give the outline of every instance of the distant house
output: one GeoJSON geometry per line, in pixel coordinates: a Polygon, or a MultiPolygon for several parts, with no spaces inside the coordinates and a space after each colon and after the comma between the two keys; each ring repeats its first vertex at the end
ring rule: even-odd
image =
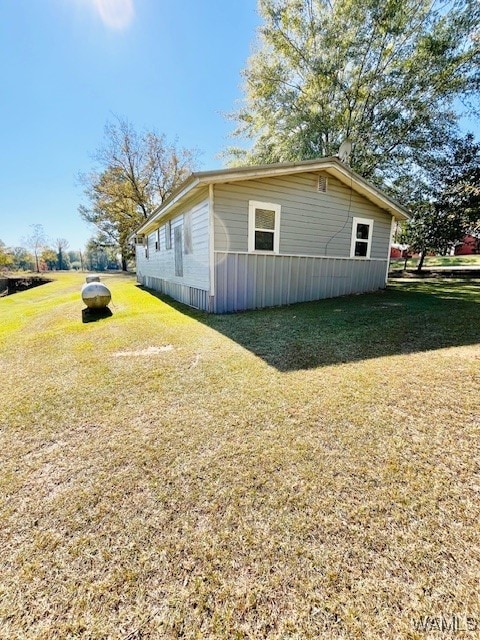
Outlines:
{"type": "Polygon", "coordinates": [[[220,313],[287,304],[376,290],[384,287],[387,277],[393,221],[409,219],[407,210],[357,174],[335,157],[314,160],[193,173],[135,232],[137,278],[140,283],[193,307],[216,313],[220,313]]]}
{"type": "Polygon", "coordinates": [[[455,246],[455,250],[454,251],[455,255],[465,255],[480,254],[480,236],[466,235],[461,243],[455,246]]]}
{"type": "Polygon", "coordinates": [[[392,243],[390,250],[390,258],[397,259],[401,258],[405,258],[408,254],[409,248],[407,244],[396,243],[392,243]]]}

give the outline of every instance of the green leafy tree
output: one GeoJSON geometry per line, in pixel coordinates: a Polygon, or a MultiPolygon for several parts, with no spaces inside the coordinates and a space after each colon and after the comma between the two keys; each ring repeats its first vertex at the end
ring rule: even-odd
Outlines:
{"type": "Polygon", "coordinates": [[[12,257],[11,252],[0,239],[0,269],[5,269],[12,266],[13,262],[13,258],[12,257]]]}
{"type": "Polygon", "coordinates": [[[425,255],[430,251],[445,254],[467,234],[480,232],[480,143],[475,142],[471,133],[463,139],[458,139],[447,156],[439,160],[432,170],[427,184],[415,194],[410,207],[414,214],[406,227],[404,239],[414,251],[418,251],[421,255],[417,270],[422,270],[425,255]]]}
{"type": "Polygon", "coordinates": [[[459,98],[465,102],[478,96],[479,80],[480,39],[478,29],[480,18],[480,3],[476,0],[334,0],[259,0],[259,11],[263,21],[259,30],[256,50],[244,71],[245,89],[244,105],[234,116],[238,124],[235,134],[254,143],[250,151],[234,148],[229,151],[233,162],[257,163],[299,160],[336,154],[342,141],[349,138],[354,143],[350,163],[359,173],[381,185],[390,184],[400,173],[415,176],[449,140],[454,133],[458,115],[454,108],[459,98]]]}
{"type": "Polygon", "coordinates": [[[69,261],[72,269],[79,270],[83,269],[83,252],[80,250],[69,250],[68,255],[69,261]]]}
{"type": "Polygon", "coordinates": [[[29,271],[33,270],[35,262],[35,258],[26,248],[21,246],[11,248],[12,261],[13,259],[12,269],[20,271],[29,271]]]}
{"type": "Polygon", "coordinates": [[[120,252],[123,270],[127,269],[127,260],[133,254],[127,238],[170,194],[183,181],[196,165],[198,152],[177,147],[177,143],[171,144],[167,143],[165,136],[149,131],[138,134],[130,123],[119,118],[116,123],[106,125],[104,143],[95,156],[99,168],[91,174],[80,176],[90,205],[81,205],[78,210],[82,218],[97,227],[99,234],[97,241],[101,244],[112,246],[120,252]]]}
{"type": "Polygon", "coordinates": [[[58,257],[56,252],[53,248],[45,247],[42,251],[40,255],[40,264],[47,270],[56,270],[58,263],[58,257]]]}
{"type": "Polygon", "coordinates": [[[109,240],[100,234],[98,234],[87,242],[86,249],[84,256],[84,260],[86,264],[86,268],[93,271],[97,271],[114,270],[119,269],[118,252],[117,247],[108,241],[109,240]]]}

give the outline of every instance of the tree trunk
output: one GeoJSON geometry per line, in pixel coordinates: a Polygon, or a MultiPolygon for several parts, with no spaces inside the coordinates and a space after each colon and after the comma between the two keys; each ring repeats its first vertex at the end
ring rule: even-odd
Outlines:
{"type": "Polygon", "coordinates": [[[124,254],[122,252],[121,257],[122,271],[127,271],[127,260],[124,254]]]}
{"type": "Polygon", "coordinates": [[[426,250],[422,250],[420,255],[420,259],[418,264],[417,267],[417,272],[421,272],[424,262],[424,260],[426,256],[426,250]]]}

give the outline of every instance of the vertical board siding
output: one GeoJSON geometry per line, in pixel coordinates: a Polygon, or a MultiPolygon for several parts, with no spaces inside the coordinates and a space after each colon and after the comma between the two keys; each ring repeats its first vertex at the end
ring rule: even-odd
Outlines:
{"type": "Polygon", "coordinates": [[[208,291],[198,289],[152,276],[142,276],[138,278],[140,283],[146,287],[153,290],[167,295],[176,300],[192,307],[206,311],[211,311],[210,298],[208,291]]]}
{"type": "Polygon", "coordinates": [[[335,178],[328,176],[327,193],[317,192],[318,173],[306,173],[215,185],[215,251],[248,252],[248,212],[250,200],[275,203],[281,205],[280,237],[280,254],[343,257],[350,257],[353,217],[374,219],[371,258],[387,259],[391,232],[391,215],[335,178]]]}
{"type": "Polygon", "coordinates": [[[362,260],[346,258],[327,258],[304,256],[291,256],[255,254],[227,252],[215,252],[216,290],[213,310],[217,313],[224,313],[264,307],[276,306],[376,290],[384,287],[387,262],[383,260],[362,260]]]}

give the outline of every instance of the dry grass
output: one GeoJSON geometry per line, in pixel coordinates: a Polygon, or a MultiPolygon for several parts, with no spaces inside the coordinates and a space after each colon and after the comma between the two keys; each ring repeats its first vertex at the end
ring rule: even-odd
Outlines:
{"type": "Polygon", "coordinates": [[[479,491],[479,282],[401,282],[385,293],[215,318],[168,303],[135,286],[131,277],[110,277],[113,317],[82,325],[79,292],[82,276],[64,275],[54,283],[0,300],[1,434],[0,639],[227,639],[408,638],[443,637],[416,631],[412,620],[422,615],[469,615],[480,620],[479,491]]]}

